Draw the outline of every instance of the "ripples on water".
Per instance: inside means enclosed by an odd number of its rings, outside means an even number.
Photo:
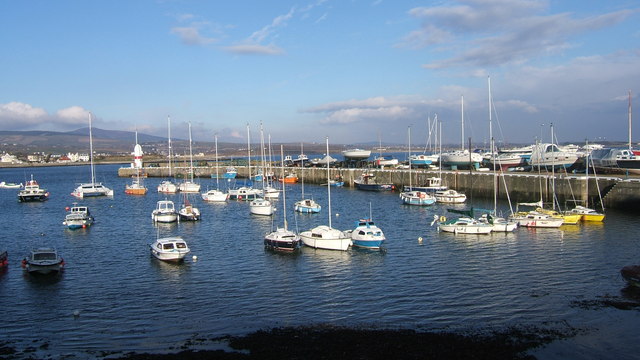
[[[247,203],[208,204],[195,197],[190,198],[203,213],[202,222],[153,226],[150,215],[157,200],[165,198],[154,191],[160,179],[146,179],[150,192],[142,198],[123,194],[126,179],[116,178],[117,166],[97,166],[98,177],[117,192],[113,199],[85,199],[97,221],[90,229],[69,231],[62,224],[66,208],[75,200],[69,195],[76,182],[86,181],[90,170],[84,166],[23,169],[0,169],[0,181],[22,182],[32,174],[53,195],[46,203],[17,203],[16,190],[0,190],[0,200],[4,208],[0,248],[9,250],[10,268],[0,275],[1,337],[21,348],[49,342],[48,353],[87,356],[101,350],[120,351],[160,351],[181,346],[187,339],[237,335],[268,327],[324,323],[429,329],[464,329],[568,321],[573,327],[585,324],[612,327],[611,318],[622,312],[585,310],[570,306],[571,301],[607,295],[618,296],[624,285],[618,271],[623,266],[640,262],[633,215],[610,211],[605,224],[593,224],[541,230],[520,229],[514,233],[476,236],[439,233],[430,225],[434,214],[444,214],[445,207],[420,208],[401,205],[396,193],[370,193],[344,188],[332,189],[333,227],[345,230],[353,227],[358,218],[368,216],[370,203],[373,217],[388,237],[385,252],[353,250],[337,252],[303,248],[299,254],[276,254],[264,250],[262,238],[273,226],[283,224],[278,214],[274,219],[250,215]],[[18,264],[32,246],[55,245],[67,262],[66,271],[54,278],[41,278],[25,275]],[[159,262],[150,256],[148,246],[157,236],[182,235],[198,258],[178,265]],[[304,190],[323,205],[322,213],[309,215],[287,213],[290,227],[302,231],[327,222],[326,188],[308,185]],[[290,208],[300,195],[299,184],[286,187]],[[629,346],[623,337],[616,345],[624,357]],[[216,185],[212,179],[202,179],[203,191]],[[594,349],[581,346],[576,350],[591,355]],[[179,204],[182,195],[166,196]],[[625,312],[626,316],[638,317],[637,312]]]

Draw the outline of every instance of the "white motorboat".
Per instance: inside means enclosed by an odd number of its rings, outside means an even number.
[[[157,202],[156,209],[152,213],[151,217],[154,222],[169,223],[176,222],[178,219],[178,214],[175,208],[174,202],[170,200],[161,200]]]
[[[201,195],[203,200],[205,201],[216,202],[224,202],[229,198],[229,194],[217,189],[212,189],[214,190],[209,190]]]
[[[361,219],[357,222],[356,228],[345,232],[350,235],[353,246],[368,249],[379,249],[386,239],[385,235],[379,227],[375,224],[371,218]]]
[[[265,248],[276,251],[282,251],[291,252],[299,249],[301,245],[301,240],[299,235],[287,228],[286,209],[286,186],[283,186],[282,208],[283,226],[282,228],[276,228],[276,230],[265,235],[264,242]],[[283,154],[283,147],[281,144],[281,159]],[[282,167],[284,170],[284,160],[281,160]]]
[[[464,203],[466,200],[466,196],[465,194],[452,189],[436,191],[434,195],[435,195],[436,201],[440,203]]]
[[[321,225],[304,232],[300,233],[300,237],[305,245],[313,248],[346,251],[352,243],[350,234],[346,234],[342,231],[332,228],[331,219],[332,214],[331,209],[331,192],[329,183],[330,177],[329,163],[327,161],[327,183],[328,205],[328,225]],[[328,137],[326,140],[326,145],[327,157],[329,153]]]
[[[540,228],[558,228],[564,224],[564,219],[561,217],[555,217],[551,215],[535,211],[531,211],[527,212],[517,212],[509,217],[509,219],[518,223],[518,226]]]
[[[18,183],[8,183],[4,181],[0,182],[0,188],[7,189],[18,189],[22,188],[23,184],[22,183],[16,184]]]
[[[438,228],[439,231],[448,232],[458,234],[489,234],[492,230],[492,225],[480,222],[470,217],[461,217],[447,220],[447,219],[441,216]],[[437,220],[437,215],[435,215]]]
[[[263,192],[259,189],[257,189],[250,187],[244,187],[244,186],[237,189],[229,189],[229,199],[234,200],[239,200],[250,201],[262,197]]]
[[[31,180],[27,181],[26,185],[18,193],[18,202],[46,201],[49,197],[49,193],[46,189],[40,188],[39,184],[33,179],[33,175],[31,175]]]
[[[575,152],[571,152],[561,151],[556,144],[548,143],[542,143],[534,146],[534,147],[529,160],[529,164],[535,168],[567,168],[574,164],[578,159],[582,157],[582,154]]]
[[[151,254],[159,260],[171,262],[181,262],[187,254],[191,252],[185,240],[178,236],[172,237],[160,238],[150,245]]]
[[[250,213],[256,215],[272,216],[276,209],[270,201],[266,199],[262,198],[257,198],[249,202]]]
[[[63,224],[72,230],[84,228],[87,228],[93,224],[94,219],[89,210],[88,206],[80,206],[75,204],[70,208],[68,208],[69,212],[65,217]]]
[[[73,196],[81,199],[85,197],[113,196],[114,193],[113,190],[105,186],[101,183],[97,183],[95,180],[95,172],[93,160],[92,126],[92,115],[93,114],[89,113],[89,130],[90,156],[91,182],[87,183],[80,184],[71,194]]]
[[[56,248],[37,248],[32,250],[31,251],[29,257],[22,260],[22,266],[31,274],[45,274],[56,273],[63,269],[65,264],[64,260],[57,252]]]

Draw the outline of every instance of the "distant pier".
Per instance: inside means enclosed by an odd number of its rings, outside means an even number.
[[[553,187],[560,205],[574,205],[574,200],[585,201],[589,195],[588,204],[592,207],[599,203],[598,188],[602,196],[605,208],[640,210],[640,179],[623,176],[598,176],[596,180],[592,175],[588,179],[582,174],[508,172],[495,174],[490,171],[443,171],[441,172],[442,184],[456,190],[464,192],[469,199],[478,198],[493,198],[494,181],[498,181],[497,193],[498,199],[505,200],[509,196],[512,203],[521,202],[534,202],[542,199],[546,203],[552,203]],[[411,173],[413,186],[420,186],[427,183],[428,178],[441,176],[438,170],[415,169],[411,171],[404,169],[364,169],[330,168],[331,179],[341,176],[346,186],[353,187],[354,181],[365,171],[374,173],[378,182],[394,184],[397,191],[408,185]],[[294,173],[300,178],[304,175],[305,184],[326,184],[327,180],[326,168],[309,168],[289,167],[284,170],[288,173]],[[168,167],[144,167],[143,172],[149,177],[167,177],[169,173]],[[210,178],[217,170],[212,166],[196,166],[193,175],[200,178]],[[117,170],[120,177],[130,177],[136,175],[136,169],[124,167]],[[235,166],[239,178],[247,178],[250,169],[246,166]],[[172,167],[172,173],[184,177],[189,171],[189,167]],[[219,171],[220,177],[224,172],[225,166],[220,166]],[[280,173],[279,168],[273,168],[276,174]],[[254,175],[257,167],[251,166]]]

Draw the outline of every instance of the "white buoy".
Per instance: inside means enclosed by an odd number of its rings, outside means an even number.
[[[78,310],[74,310],[73,314],[74,318],[75,318],[79,317],[80,313],[80,311]]]
[[[338,213],[337,212],[335,216],[338,217],[341,215]]]
[[[423,239],[422,237],[418,237],[418,241],[420,245],[421,243],[422,245]]]
[[[192,258],[193,261],[197,261],[198,257],[195,255],[193,255]]]

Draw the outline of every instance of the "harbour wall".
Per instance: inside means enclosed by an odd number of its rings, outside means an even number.
[[[640,211],[640,179],[625,177],[598,176],[596,180],[592,175],[587,179],[585,175],[541,173],[494,173],[490,171],[444,171],[416,169],[410,171],[406,169],[363,169],[331,168],[329,177],[333,179],[341,177],[347,187],[355,187],[354,181],[365,171],[373,173],[378,183],[392,183],[398,192],[405,186],[424,186],[430,177],[441,177],[443,185],[456,190],[464,192],[471,201],[475,198],[492,199],[494,185],[497,190],[497,198],[504,200],[509,199],[512,203],[525,202],[535,202],[541,199],[549,204],[553,201],[554,188],[557,201],[561,206],[579,204],[587,203],[591,207],[600,208],[599,192],[603,200],[604,207],[636,210]],[[284,172],[295,174],[299,179],[303,177],[306,184],[327,184],[327,168],[307,168],[289,167]],[[147,167],[142,170],[148,177],[166,177],[169,172],[167,167]],[[215,167],[205,166],[194,167],[194,177],[210,178],[216,172]],[[136,175],[136,170],[129,167],[119,168],[118,175],[122,177],[130,177]],[[239,178],[246,178],[249,174],[249,168],[245,166],[236,166]],[[174,167],[171,173],[181,176],[188,173],[188,167]],[[255,173],[254,166],[251,173]]]

